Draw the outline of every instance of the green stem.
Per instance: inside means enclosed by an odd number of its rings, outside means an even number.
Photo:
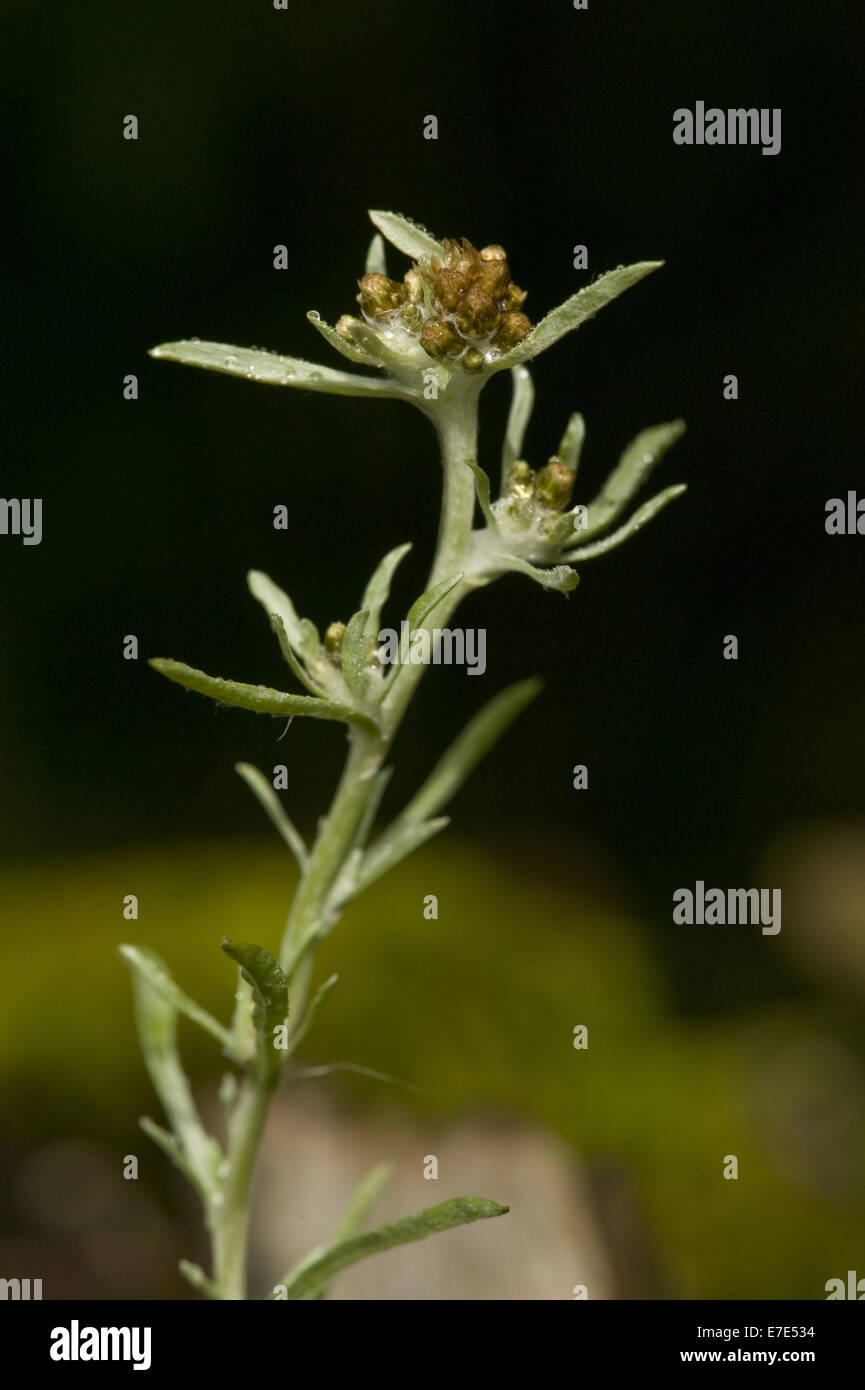
[[[401,671],[401,679],[380,707],[382,726],[377,734],[357,725],[349,728],[349,750],[343,773],[293,900],[280,951],[280,964],[290,979],[290,1016],[293,1028],[301,1026],[320,928],[333,925],[324,921],[332,891],[354,845],[380,771],[425,667],[411,665]],[[250,1068],[230,1118],[226,1179],[210,1209],[215,1281],[221,1299],[245,1299],[247,1238],[252,1177],[273,1087],[263,1072]],[[431,415],[440,439],[444,477],[442,506],[437,548],[427,587],[461,572],[474,516],[475,494],[473,477],[464,460],[476,457],[478,382],[455,385],[451,396],[440,401]],[[446,623],[469,587],[458,584],[427,619],[427,625]]]
[[[209,1203],[209,1223],[212,1236],[214,1279],[219,1298],[230,1301],[246,1300],[246,1265],[252,1182],[256,1160],[274,1086],[262,1076],[251,1072],[244,1080],[230,1117],[226,1160],[227,1171],[224,1183]]]

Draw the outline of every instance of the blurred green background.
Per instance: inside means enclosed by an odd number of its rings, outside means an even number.
[[[686,480],[690,491],[629,546],[587,566],[569,601],[510,578],[470,599],[461,621],[488,629],[487,679],[433,670],[401,735],[386,809],[396,809],[473,710],[508,681],[543,672],[547,688],[455,802],[453,828],[354,906],[321,960],[342,982],[308,1047],[312,1060],[346,1057],[414,1083],[394,1103],[450,1115],[490,1107],[534,1119],[567,1139],[591,1168],[615,1162],[631,1181],[654,1272],[634,1293],[660,1297],[822,1297],[825,1280],[865,1264],[863,960],[863,543],[824,534],[825,501],[863,484],[852,366],[861,353],[861,316],[853,307],[863,206],[851,102],[865,19],[845,5],[618,7],[484,5],[267,7],[215,2],[127,11],[97,1],[68,14],[11,4],[1,107],[10,150],[4,495],[44,498],[43,544],[0,538],[3,798],[0,807],[4,980],[0,1041],[2,1273],[53,1270],[50,1296],[184,1296],[173,1270],[177,1229],[195,1241],[195,1208],[154,1161],[138,1207],[121,1185],[101,1218],[118,1232],[116,1253],[94,1263],[87,1202],[47,1200],[65,1172],[39,1156],[89,1144],[117,1181],[120,1153],[144,1151],[135,1117],[154,1105],[135,1050],[128,983],[114,946],[130,937],[162,952],[186,987],[223,1016],[230,979],[217,945],[222,933],[277,943],[292,876],[232,764],[288,765],[291,814],[311,831],[341,763],[342,735],[323,725],[291,725],[209,707],[122,658],[123,637],[219,674],[279,685],[282,661],[243,575],[264,568],[320,626],[350,614],[379,555],[405,539],[415,542],[395,592],[394,620],[423,583],[439,503],[435,444],[426,422],[397,406],[281,392],[150,361],[147,346],[190,335],[328,359],[303,314],[350,312],[369,236],[366,207],[394,207],[442,234],[504,243],[534,319],[587,281],[572,266],[574,244],[588,245],[590,275],[633,260],[662,256],[666,267],[537,363],[528,458],[543,463],[574,408],[585,414],[584,501],[640,427],[684,415],[689,432],[660,468],[659,485]],[[670,895],[699,878],[713,885],[782,887],[783,932],[674,927]],[[783,152],[673,146],[672,111],[696,102],[783,108]],[[497,379],[483,396],[481,461],[495,473],[508,389]],[[334,1076],[321,1084],[361,1108],[376,1094],[371,1079]],[[190,1033],[190,1064],[202,1085],[215,1077],[214,1055]],[[138,923],[122,921],[122,897],[134,891],[142,904]],[[724,1154],[740,1156],[739,1182],[720,1180]],[[569,1046],[577,1022],[591,1028],[587,1054]],[[589,791],[572,790],[573,764],[588,764]],[[290,270],[273,271],[274,244],[290,246]],[[421,918],[427,892],[440,895],[439,921]],[[722,400],[725,373],[739,375],[739,401]],[[139,375],[139,401],[122,400],[123,376]],[[726,633],[739,636],[739,661],[721,660]],[[121,139],[125,114],[138,115],[139,141]],[[425,114],[439,116],[439,141],[421,138]],[[270,524],[277,503],[289,506],[287,533]]]

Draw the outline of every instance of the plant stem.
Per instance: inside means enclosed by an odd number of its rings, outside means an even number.
[[[376,785],[376,779],[424,670],[423,665],[410,665],[400,671],[401,679],[381,705],[382,730],[375,734],[357,726],[350,728],[347,760],[328,813],[321,824],[309,861],[296,891],[282,941],[279,961],[290,980],[290,1016],[296,1029],[302,1020],[314,961],[317,930],[333,925],[325,920],[332,891],[352,849]],[[222,1300],[243,1300],[246,1296],[246,1253],[253,1172],[273,1088],[263,1069],[250,1068],[231,1114],[224,1184],[210,1208],[215,1283]],[[478,382],[454,386],[452,396],[439,401],[430,415],[439,435],[444,476],[442,507],[436,552],[427,588],[461,572],[473,520],[475,499],[474,479],[464,460],[476,457]],[[445,624],[467,591],[467,585],[457,585],[428,617],[424,626]]]
[[[261,1075],[250,1073],[243,1082],[229,1121],[226,1180],[210,1202],[209,1221],[212,1237],[214,1276],[219,1298],[230,1301],[246,1300],[246,1258],[252,1182],[257,1155],[274,1086]]]

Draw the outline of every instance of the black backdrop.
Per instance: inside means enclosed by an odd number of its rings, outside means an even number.
[[[276,725],[188,698],[121,653],[123,635],[136,633],[143,655],[169,655],[238,679],[280,683],[279,654],[243,579],[251,565],[268,571],[320,625],[350,614],[375,560],[399,541],[415,541],[399,597],[410,598],[426,573],[439,484],[434,438],[424,422],[399,406],[280,392],[147,359],[149,345],[191,335],[330,360],[303,315],[314,307],[332,322],[351,307],[368,240],[367,206],[397,209],[443,234],[504,243],[535,318],[588,280],[571,266],[574,243],[589,247],[589,277],[629,260],[663,257],[667,266],[538,362],[528,457],[542,462],[574,408],[588,420],[582,479],[589,493],[640,427],[684,415],[689,431],[661,468],[659,483],[688,482],[688,494],[621,552],[589,564],[569,601],[514,578],[473,598],[463,621],[489,629],[487,681],[434,671],[406,728],[396,789],[409,784],[486,695],[526,673],[546,673],[547,691],[462,795],[456,825],[503,854],[516,835],[552,860],[579,854],[616,882],[647,920],[668,916],[671,884],[744,882],[774,833],[817,816],[862,812],[865,760],[862,720],[864,539],[825,536],[825,500],[865,484],[856,440],[862,178],[852,93],[861,71],[862,10],[849,4],[653,3],[436,4],[324,3],[276,11],[266,0],[125,6],[96,0],[75,8],[9,5],[4,79],[6,316],[3,495],[44,498],[44,541],[36,548],[2,536],[2,855],[17,859],[217,831],[259,831],[258,810],[239,790],[231,763],[289,761],[296,818],[311,825],[343,747],[329,727],[294,727],[276,755]],[[783,150],[674,146],[672,111],[696,103],[783,108]],[[747,976],[705,936],[703,978],[678,982],[691,1008],[794,988],[767,963]],[[494,472],[508,388],[500,378],[484,396],[482,459]],[[590,766],[590,794],[571,790],[573,763]],[[739,662],[721,660],[724,634],[739,636]],[[289,505],[289,531],[272,530],[272,507]],[[740,400],[722,400],[722,377],[738,375]],[[289,270],[272,269],[274,244],[290,246]],[[122,380],[137,373],[141,398],[123,401]],[[139,140],[121,138],[127,113],[139,117]],[[422,137],[426,114],[438,116],[439,140]]]

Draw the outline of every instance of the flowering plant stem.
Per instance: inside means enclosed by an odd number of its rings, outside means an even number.
[[[384,764],[426,665],[401,653],[392,670],[383,671],[377,626],[394,571],[409,547],[402,545],[381,560],[350,623],[332,623],[322,642],[312,622],[299,618],[288,596],[258,571],[249,576],[250,590],[266,609],[286,661],[309,694],[298,695],[213,677],[174,660],[154,659],[150,664],[173,681],[220,701],[258,712],[335,720],[348,726],[348,754],[340,782],[309,851],[264,776],[245,764],[237,767],[299,862],[300,877],[277,956],[262,947],[225,940],[222,947],[240,968],[233,1023],[228,1029],[185,994],[153,953],[131,945],[120,948],[133,973],[138,1028],[147,1068],[172,1127],[169,1133],[147,1118],[141,1124],[199,1191],[212,1244],[212,1274],[182,1261],[183,1274],[206,1297],[231,1301],[247,1297],[247,1252],[253,1176],[270,1103],[289,1059],[337,977],[325,982],[310,1002],[309,991],[317,950],[351,899],[448,823],[437,814],[540,687],[527,680],[496,695],[470,722],[399,816],[368,844],[389,771]],[[398,249],[416,259],[402,286],[387,277],[381,236],[374,237],[358,296],[364,318],[343,317],[333,330],[315,313],[309,318],[330,344],[352,361],[386,373],[386,380],[315,367],[298,359],[192,340],[154,348],[153,355],[261,381],[345,395],[398,399],[418,406],[437,429],[443,469],[443,494],[436,549],[427,585],[404,624],[411,642],[432,642],[470,591],[513,571],[565,593],[578,582],[569,561],[602,553],[635,532],[682,489],[670,488],[644,505],[618,530],[599,540],[682,428],[680,421],[638,435],[593,503],[564,512],[574,484],[584,430],[581,416],[572,416],[557,453],[537,474],[519,456],[533,399],[526,363],[657,266],[656,261],[620,268],[581,291],[533,327],[521,307],[527,295],[513,284],[502,247],[475,251],[468,242],[438,242],[416,225],[392,214],[372,213],[374,223]],[[379,1165],[361,1183],[330,1244],[311,1252],[273,1288],[274,1299],[323,1298],[335,1273],[360,1258],[465,1223],[502,1214],[508,1209],[486,1198],[455,1198],[369,1232],[361,1228],[387,1174]],[[241,1070],[225,1077],[219,1094],[227,1117],[225,1146],[204,1130],[176,1049],[177,1014],[184,1014],[220,1041],[224,1055]],[[503,368],[511,369],[514,395],[504,444],[502,495],[492,503],[489,477],[478,465],[478,397],[487,378]],[[478,503],[486,525],[472,530]]]

